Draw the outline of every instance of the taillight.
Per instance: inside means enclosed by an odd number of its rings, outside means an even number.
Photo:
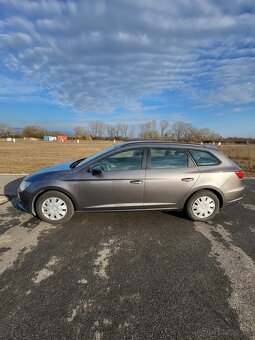
[[[242,179],[244,177],[244,173],[243,170],[238,170],[240,171],[235,171],[235,173],[239,179]]]

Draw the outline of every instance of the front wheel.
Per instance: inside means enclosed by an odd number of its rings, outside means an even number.
[[[73,202],[64,194],[55,190],[51,190],[46,192],[39,197],[36,202],[35,207],[36,212],[39,218],[44,221],[53,224],[58,224],[63,223],[69,220],[72,216],[74,212]]]
[[[186,205],[186,212],[190,219],[197,221],[207,221],[213,218],[219,211],[219,206],[220,206],[218,197],[212,192],[208,190],[203,190],[196,193],[190,197]]]

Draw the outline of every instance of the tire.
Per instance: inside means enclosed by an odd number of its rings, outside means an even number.
[[[198,221],[207,221],[212,219],[219,211],[220,204],[219,201],[218,197],[212,192],[208,190],[202,190],[197,192],[189,198],[186,205],[186,209],[185,209],[188,216],[191,220]]]
[[[40,196],[37,200],[35,205],[35,209],[38,217],[42,220],[51,224],[55,225],[67,222],[72,216],[74,212],[74,207],[72,201],[64,194],[58,191],[52,190],[46,192]]]

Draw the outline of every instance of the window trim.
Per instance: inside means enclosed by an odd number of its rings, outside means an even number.
[[[146,165],[146,169],[149,170],[169,170],[167,171],[171,170],[187,168],[190,168],[189,161],[189,154],[185,148],[180,147],[175,147],[157,146],[151,146],[149,147],[148,148],[148,152]],[[155,149],[176,150],[182,150],[186,153],[187,157],[187,164],[185,167],[181,167],[163,168],[151,168],[151,149]]]
[[[204,150],[198,149],[191,148],[187,149],[187,151],[195,164],[197,167],[212,166],[217,166],[221,164],[223,162],[220,159],[211,152],[208,150]],[[191,154],[190,150],[206,152],[207,153],[214,157],[218,162],[217,164],[204,164],[198,165],[196,161],[192,155],[192,152]]]

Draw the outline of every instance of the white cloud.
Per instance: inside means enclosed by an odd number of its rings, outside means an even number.
[[[14,55],[10,54],[9,54],[7,58],[5,60],[5,65],[8,69],[13,70],[13,71],[17,69],[18,65],[17,59]]]
[[[21,32],[16,32],[14,33],[0,33],[0,47],[2,47],[5,51],[15,50],[19,48],[24,48],[31,44],[32,40],[30,36],[28,34]]]
[[[255,44],[253,32],[255,21],[255,6],[252,0],[230,2],[226,0],[218,2],[211,0],[172,0],[153,0],[71,1],[43,0],[39,1],[0,0],[2,4],[13,16],[0,20],[1,48],[6,67],[20,72],[36,82],[41,82],[41,86],[61,104],[70,106],[79,113],[98,112],[110,112],[120,107],[133,112],[144,109],[140,98],[153,94],[159,94],[164,90],[179,90],[187,97],[201,104],[213,105],[228,103],[241,105],[255,102]]]

